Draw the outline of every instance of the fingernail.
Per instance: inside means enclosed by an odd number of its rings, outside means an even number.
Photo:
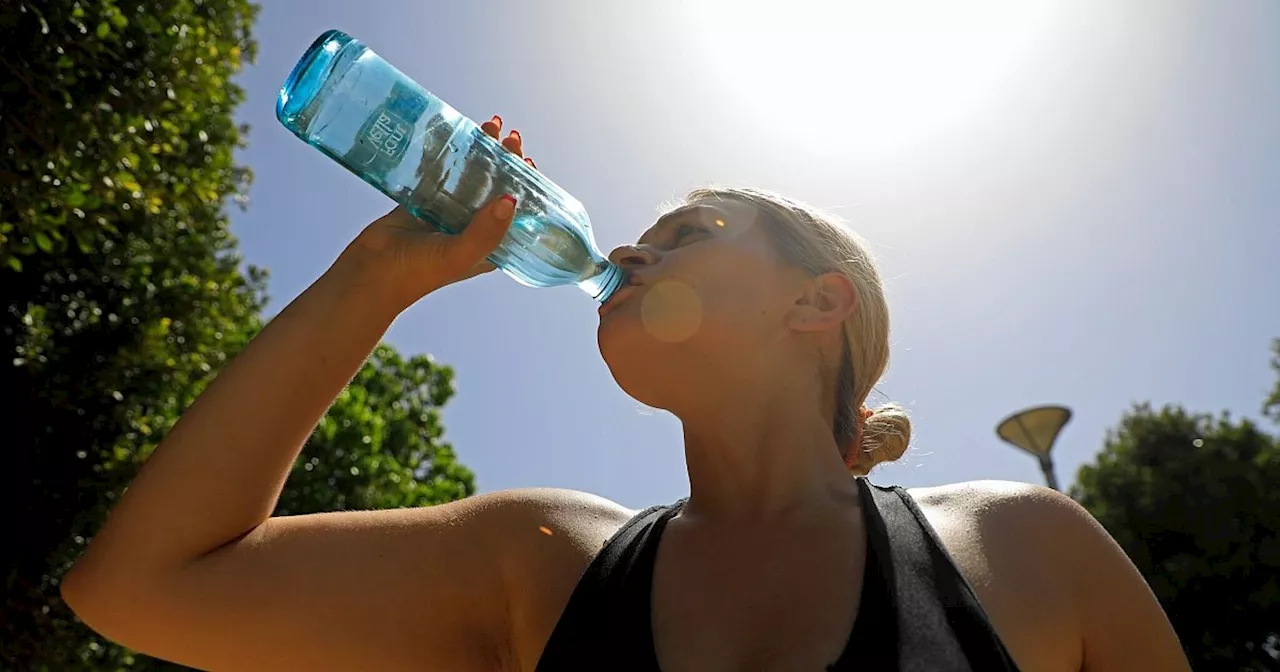
[[[510,195],[503,195],[494,207],[493,214],[500,219],[507,219],[513,215],[516,203],[516,199]]]
[[[510,135],[518,140],[522,139],[519,131],[517,130],[512,130],[511,132],[510,130]]]
[[[502,118],[498,115],[493,115],[490,121],[496,125],[501,126],[503,122]]]

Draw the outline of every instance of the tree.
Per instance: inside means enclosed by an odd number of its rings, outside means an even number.
[[[135,468],[207,379],[257,329],[264,275],[252,269],[242,274],[222,203],[243,195],[249,174],[232,161],[242,133],[231,116],[243,93],[228,80],[254,52],[248,31],[256,9],[243,0],[141,2],[136,0],[44,0],[5,3],[0,11],[0,139],[0,306],[0,398],[5,399],[6,452],[0,482],[9,546],[1,565],[6,581],[0,660],[11,669],[73,669],[84,633],[57,599],[57,578]]]
[[[1280,424],[1280,339],[1276,339],[1272,345],[1272,352],[1271,367],[1277,376],[1277,380],[1268,397],[1264,402],[1263,413],[1276,423]]]
[[[256,50],[250,32],[257,8],[246,0],[21,0],[0,4],[0,276],[0,395],[5,431],[0,486],[6,548],[0,555],[5,592],[0,612],[0,670],[124,670],[176,668],[129,653],[94,636],[75,620],[57,596],[58,580],[115,499],[179,414],[260,327],[265,273],[242,265],[228,227],[225,204],[244,200],[250,175],[232,156],[246,132],[232,118],[244,95],[231,79]],[[282,510],[302,512],[337,508],[418,505],[464,496],[474,490],[470,473],[456,463],[442,436],[437,408],[451,395],[452,372],[421,357],[406,360],[382,347],[321,425],[282,503]]]
[[[453,394],[453,370],[433,362],[429,356],[419,355],[406,360],[388,345],[380,345],[316,428],[293,469],[275,514],[292,515],[328,511],[414,507],[444,503],[474,494],[474,474],[457,462],[452,447],[442,441],[443,428],[438,411]]]
[[[1280,487],[1280,443],[1247,420],[1193,414],[1173,406],[1156,411],[1147,405],[1138,405],[1122,418],[1119,427],[1110,433],[1096,463],[1081,468],[1072,495],[1110,531],[1148,581],[1168,613],[1195,670],[1280,670]]]

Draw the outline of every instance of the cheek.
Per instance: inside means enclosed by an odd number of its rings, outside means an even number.
[[[768,340],[770,327],[776,320],[770,310],[773,286],[776,281],[776,264],[770,259],[737,248],[708,246],[686,254],[672,255],[663,261],[663,267],[647,279],[648,286],[606,317],[600,328],[601,347],[614,352],[644,350],[647,345],[690,345],[701,351],[708,347],[720,352],[735,352],[752,349],[761,339]]]
[[[699,333],[704,321],[704,302],[697,285],[673,279],[659,281],[643,295],[640,306],[640,320],[645,331],[656,340],[666,343],[679,343],[687,340]]]
[[[638,311],[645,330],[656,339],[667,343],[682,342],[702,336],[715,339],[718,344],[747,337],[760,325],[760,320],[768,318],[768,296],[771,267],[746,255],[725,253],[690,256],[687,261],[675,267],[644,294]]]
[[[775,339],[776,314],[770,308],[771,269],[735,255],[690,255],[649,279],[649,285],[606,316],[598,327],[597,337],[601,354],[620,387],[639,402],[658,408],[666,408],[672,394],[671,381],[680,379],[686,388],[699,371],[748,358]]]

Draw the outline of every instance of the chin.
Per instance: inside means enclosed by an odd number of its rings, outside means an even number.
[[[648,334],[635,318],[629,315],[613,314],[602,320],[597,332],[598,346],[602,357],[619,387],[637,402],[653,408],[667,410],[674,395],[686,384],[692,371],[687,363],[691,349],[678,343],[665,343]]]
[[[604,310],[597,331],[597,341],[602,356],[620,387],[636,400],[648,406],[667,410],[694,387],[700,375],[706,375],[722,362],[736,337],[734,330],[723,329],[725,321],[712,312],[692,284],[669,279],[659,281],[643,288],[643,292],[632,291],[620,296],[620,302]]]

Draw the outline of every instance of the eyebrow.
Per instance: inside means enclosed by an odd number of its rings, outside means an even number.
[[[659,217],[657,221],[638,239],[637,244],[644,244],[646,239],[654,233],[662,230],[681,220],[687,219],[691,215],[699,215],[712,214],[717,215],[719,219],[727,219],[729,215],[727,211],[715,206],[707,204],[693,204],[679,207]]]

